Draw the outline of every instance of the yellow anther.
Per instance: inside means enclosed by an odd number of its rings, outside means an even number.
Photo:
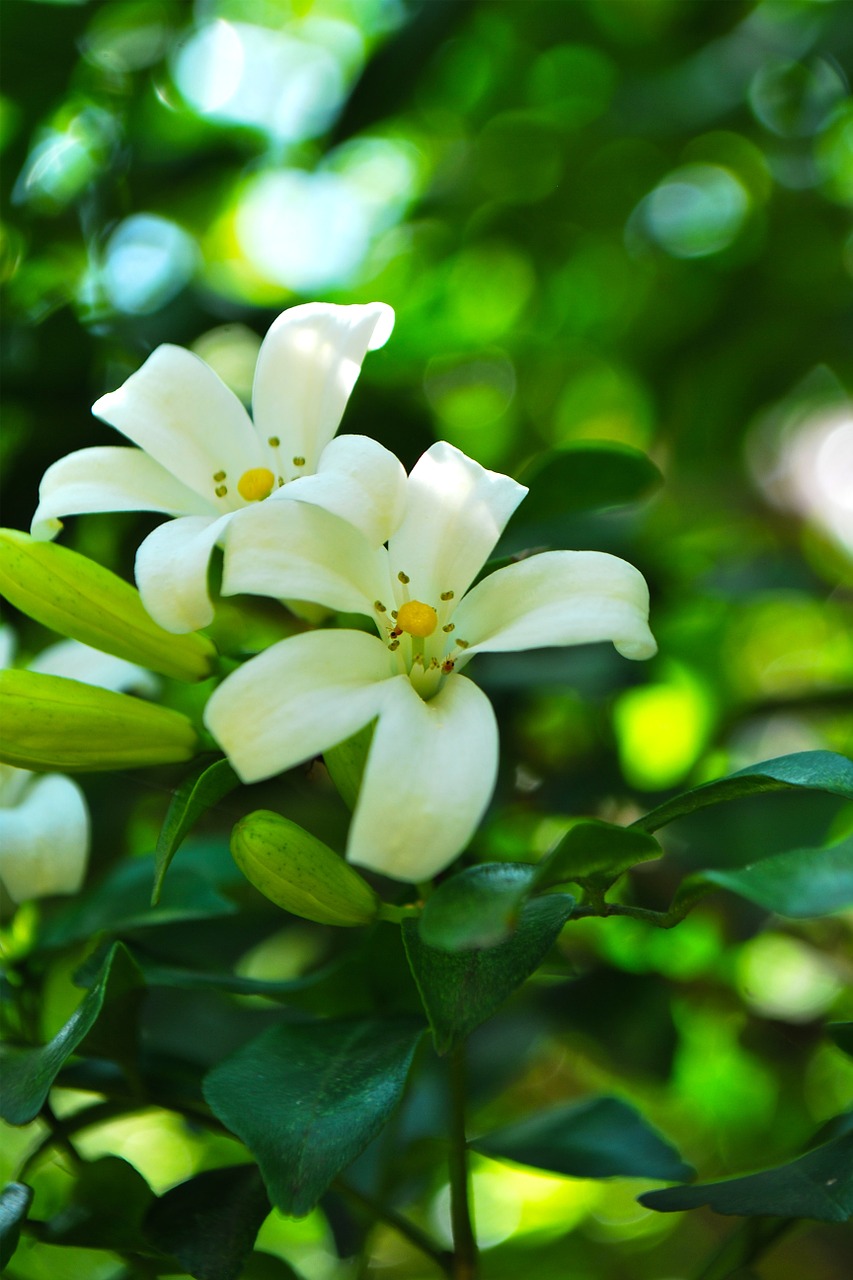
[[[266,498],[270,493],[275,483],[275,476],[269,469],[262,467],[250,469],[243,473],[237,485],[240,494],[247,502],[256,501]]]
[[[403,571],[399,571],[397,576],[399,581],[404,585],[406,585],[410,582],[410,578]]]
[[[220,498],[226,496],[228,491],[226,485],[222,484],[217,486],[214,491],[216,496]]]
[[[276,448],[280,447],[280,438],[277,436],[270,436],[268,439],[268,443],[271,447]]]
[[[292,462],[295,467],[302,467],[306,465],[306,460],[304,456],[293,456]]]
[[[416,600],[412,600],[402,604],[397,614],[396,623],[397,629],[404,631],[413,636],[420,637],[427,637],[434,632],[438,622],[436,610],[431,606]]]
[[[220,483],[226,479],[226,473],[223,469],[213,475],[213,479],[216,483]]]
[[[451,590],[449,590],[441,593],[440,598],[443,601],[448,601],[454,598],[455,593]]]

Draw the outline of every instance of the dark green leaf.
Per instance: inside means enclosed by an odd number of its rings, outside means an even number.
[[[774,1217],[754,1217],[745,1219],[732,1234],[727,1237],[712,1258],[696,1275],[695,1280],[762,1280],[757,1272],[751,1269],[751,1264],[755,1262],[785,1234],[794,1225],[791,1221]]]
[[[296,994],[319,986],[333,979],[349,961],[347,954],[341,954],[321,967],[302,977],[278,981],[248,978],[232,973],[211,973],[160,965],[140,958],[140,967],[149,986],[162,986],[188,990],[207,990],[211,989],[238,995],[262,996],[287,1002]]]
[[[261,1225],[270,1211],[270,1204],[259,1171],[254,1164],[205,1171],[168,1191],[150,1207],[144,1225],[145,1236],[157,1249],[176,1258],[187,1272],[198,1280],[238,1280]]]
[[[101,933],[113,934],[186,920],[210,918],[235,913],[236,907],[193,871],[180,867],[169,877],[157,907],[150,906],[150,889],[154,859],[146,857],[121,861],[100,885],[77,896],[45,925],[38,941],[46,947],[63,947]]]
[[[506,941],[487,949],[453,952],[428,946],[419,935],[418,921],[408,920],[402,924],[402,934],[409,962],[431,1025],[436,1049],[441,1054],[445,1053],[497,1010],[514,990],[539,966],[571,913],[575,901],[570,895],[545,895],[526,902],[521,912],[516,930]]]
[[[826,1032],[839,1048],[853,1058],[853,1022],[834,1022],[827,1024]]]
[[[59,1071],[70,1056],[85,1042],[91,1041],[97,1053],[113,1058],[129,1049],[124,1040],[130,1014],[140,993],[141,975],[128,951],[120,944],[115,944],[107,956],[99,979],[66,1023],[48,1044],[39,1048],[1,1047],[0,1054],[2,1065],[3,1089],[0,1095],[0,1115],[11,1124],[27,1124],[37,1116]],[[104,1035],[93,1032],[102,1014],[106,1019],[113,1012],[121,1034]]]
[[[262,1252],[255,1252],[250,1255],[241,1274],[240,1280],[300,1280],[298,1274],[287,1262],[276,1256]]]
[[[767,1216],[816,1219],[831,1222],[845,1222],[853,1215],[853,1132],[849,1132],[784,1165],[724,1181],[652,1191],[638,1197],[641,1203],[657,1211],[669,1212],[686,1210],[706,1205],[718,1213],[745,1216]]]
[[[34,1193],[31,1187],[23,1183],[11,1182],[0,1193],[0,1268],[5,1268],[15,1252],[19,1241],[21,1225],[26,1219]]]
[[[673,1180],[690,1178],[694,1172],[680,1157],[677,1151],[632,1107],[620,1099],[605,1097],[585,1100],[537,1114],[475,1140],[469,1145],[487,1155],[574,1177],[597,1178],[617,1176]]]
[[[613,442],[580,441],[571,445],[538,455],[518,478],[530,491],[507,526],[501,546],[521,546],[528,530],[538,532],[545,526],[583,512],[636,502],[646,497],[662,483],[662,476],[655,464],[643,453],[629,446]]]
[[[197,766],[182,782],[174,793],[158,837],[155,853],[155,869],[151,905],[157,905],[160,900],[165,875],[175,853],[186,836],[201,815],[239,785],[240,781],[228,761],[223,759],[213,763]]]
[[[512,934],[517,925],[523,902],[535,880],[535,868],[529,865],[508,863],[488,863],[466,869],[441,884],[428,900],[418,923],[421,940],[429,947],[452,951],[492,947]]]
[[[215,1068],[204,1080],[204,1094],[215,1115],[246,1144],[258,1162],[272,1201],[284,1212],[298,1217],[309,1213],[334,1177],[376,1136],[399,1101],[422,1027],[411,1021],[330,1021],[280,1025],[267,1031]]]
[[[720,779],[704,784],[663,803],[635,822],[633,826],[645,831],[653,831],[680,817],[707,806],[762,792],[801,788],[826,792],[853,800],[853,763],[845,757],[831,751],[809,751],[776,758],[744,769]]]
[[[735,870],[709,870],[701,873],[703,878],[782,916],[800,918],[829,914],[853,905],[853,835],[827,848],[792,850],[777,854]]]
[[[542,888],[566,882],[583,883],[590,879],[610,884],[623,872],[638,863],[661,857],[663,851],[654,837],[636,828],[619,826],[592,819],[584,819],[573,826],[550,853],[536,868],[535,887]]]
[[[154,1197],[146,1181],[133,1165],[118,1156],[105,1156],[94,1161],[82,1163],[74,1182],[70,1203],[46,1223],[45,1238],[49,1243],[121,1251],[135,1251],[146,1246],[142,1232],[142,1221]]]

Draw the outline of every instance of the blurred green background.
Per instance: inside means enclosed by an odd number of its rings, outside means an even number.
[[[481,660],[475,671],[501,716],[503,763],[498,796],[474,851],[483,858],[530,859],[581,813],[625,823],[669,792],[759,760],[810,748],[853,749],[853,414],[845,384],[850,369],[853,169],[853,7],[844,0],[121,0],[89,3],[2,0],[3,46],[4,524],[28,528],[44,467],[72,449],[117,440],[88,410],[164,340],[193,347],[248,401],[259,339],[280,309],[307,299],[390,302],[398,317],[389,345],[368,357],[344,424],[386,442],[409,466],[434,438],[446,438],[488,466],[514,473],[541,450],[582,441],[616,441],[650,453],[666,482],[645,504],[561,523],[562,545],[613,550],[648,576],[659,658],[639,669],[598,648]],[[475,1129],[589,1090],[616,1089],[640,1101],[708,1178],[787,1158],[849,1100],[853,1079],[841,1053],[819,1038],[823,1018],[845,1016],[850,932],[843,919],[786,924],[717,895],[669,934],[627,920],[579,921],[564,933],[555,973],[474,1037]],[[735,1225],[710,1214],[655,1215],[635,1205],[630,1184],[572,1182],[504,1168],[483,1158],[474,1179],[488,1276],[685,1278]],[[665,838],[673,867],[728,865],[844,833],[852,813],[828,797],[770,796],[680,823]],[[322,932],[288,926],[252,898],[250,919],[159,934],[162,954],[225,957],[258,977],[301,971],[337,945]],[[90,1134],[87,1152],[118,1151],[160,1188],[235,1156],[236,1144],[205,1139],[163,1111]],[[111,778],[86,782],[95,806],[95,873],[124,853],[150,850],[172,781],[144,777],[119,795]],[[345,813],[303,775],[228,804],[198,857],[221,853],[230,820],[267,802],[339,842]],[[764,1280],[840,1280],[845,1273],[841,1231],[817,1227],[789,1238],[760,1267]],[[271,1217],[260,1242],[316,1280],[356,1276],[333,1257],[328,1226],[319,1212],[300,1225]],[[63,540],[127,575],[149,516],[70,520]],[[122,1275],[113,1257],[32,1245],[13,1264],[22,1280]],[[427,1085],[407,1110],[411,1180],[434,1223],[447,1213],[441,1182],[418,1182],[431,1136]],[[242,623],[226,604],[216,624],[224,643],[263,643],[286,625],[271,605]],[[432,1273],[390,1235],[375,1244],[383,1274],[417,1280]],[[77,1000],[67,961],[48,976],[47,1034]],[[198,1002],[160,1012],[196,1046],[214,1015]],[[659,868],[633,877],[638,901],[665,907],[673,881]],[[62,1202],[60,1173],[39,1194]],[[25,651],[48,638],[23,624]],[[233,1045],[212,1044],[211,1062]]]

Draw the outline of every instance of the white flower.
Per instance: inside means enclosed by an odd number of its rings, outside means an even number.
[[[375,440],[355,435],[334,438],[366,352],[384,345],[393,327],[393,310],[381,302],[362,305],[304,304],[285,311],[272,325],[259,351],[253,391],[254,423],[238,399],[201,358],[178,346],[161,345],[119,389],[98,399],[92,411],[125,435],[140,448],[98,447],[75,451],[50,466],[43,478],[31,532],[38,538],[53,538],[62,526],[59,517],[90,512],[147,510],[179,517],[158,527],[140,546],[136,559],[136,580],[147,611],[166,630],[183,633],[208,625],[214,614],[206,583],[210,555],[235,512],[266,497],[293,498],[319,505],[358,525],[371,542],[382,544],[400,516],[405,474],[398,460]],[[381,499],[377,508],[366,497],[375,490]],[[382,512],[381,526],[373,512]]]
[[[421,881],[443,869],[467,845],[491,797],[497,772],[498,731],[489,699],[461,670],[476,653],[612,640],[624,657],[649,658],[657,649],[648,627],[648,590],[642,575],[628,563],[602,552],[545,552],[500,569],[470,587],[526,490],[509,477],[490,472],[446,443],[438,443],[419,460],[408,479],[405,517],[386,547],[373,548],[359,531],[316,507],[270,504],[244,514],[232,524],[226,548],[224,590],[303,599],[372,617],[379,635],[349,630],[321,630],[278,642],[228,677],[208,702],[205,721],[245,782],[267,778],[336,745],[378,717],[348,838],[349,860],[405,881]]]
[[[61,774],[39,774],[0,763],[0,878],[14,903],[54,894],[76,893],[83,881],[88,859],[90,831],[88,807],[83,792],[75,781]],[[157,682],[149,673],[120,658],[107,655],[69,639],[48,647],[31,663],[29,669],[53,675],[59,675],[117,691],[131,689],[142,694],[156,692]],[[0,627],[0,669],[11,665],[14,646],[12,635],[8,627]]]

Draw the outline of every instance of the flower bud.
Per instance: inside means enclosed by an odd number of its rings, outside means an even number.
[[[249,881],[272,902],[295,915],[321,923],[342,926],[357,926],[372,922],[379,914],[380,900],[368,883],[331,849],[298,825],[271,811],[260,810],[246,816],[234,827],[231,840],[232,856]]]
[[[0,671],[0,720],[3,736],[0,746],[0,761],[33,771],[106,771],[190,760],[200,747],[198,734],[189,719],[179,712],[123,694],[62,677],[21,670]]]
[[[85,556],[54,543],[37,540],[18,530],[4,529],[0,531],[0,592],[17,608],[54,631],[167,676],[189,681],[206,679],[212,671],[217,652],[211,642],[200,634],[175,635],[162,629],[148,615],[135,588]]]

